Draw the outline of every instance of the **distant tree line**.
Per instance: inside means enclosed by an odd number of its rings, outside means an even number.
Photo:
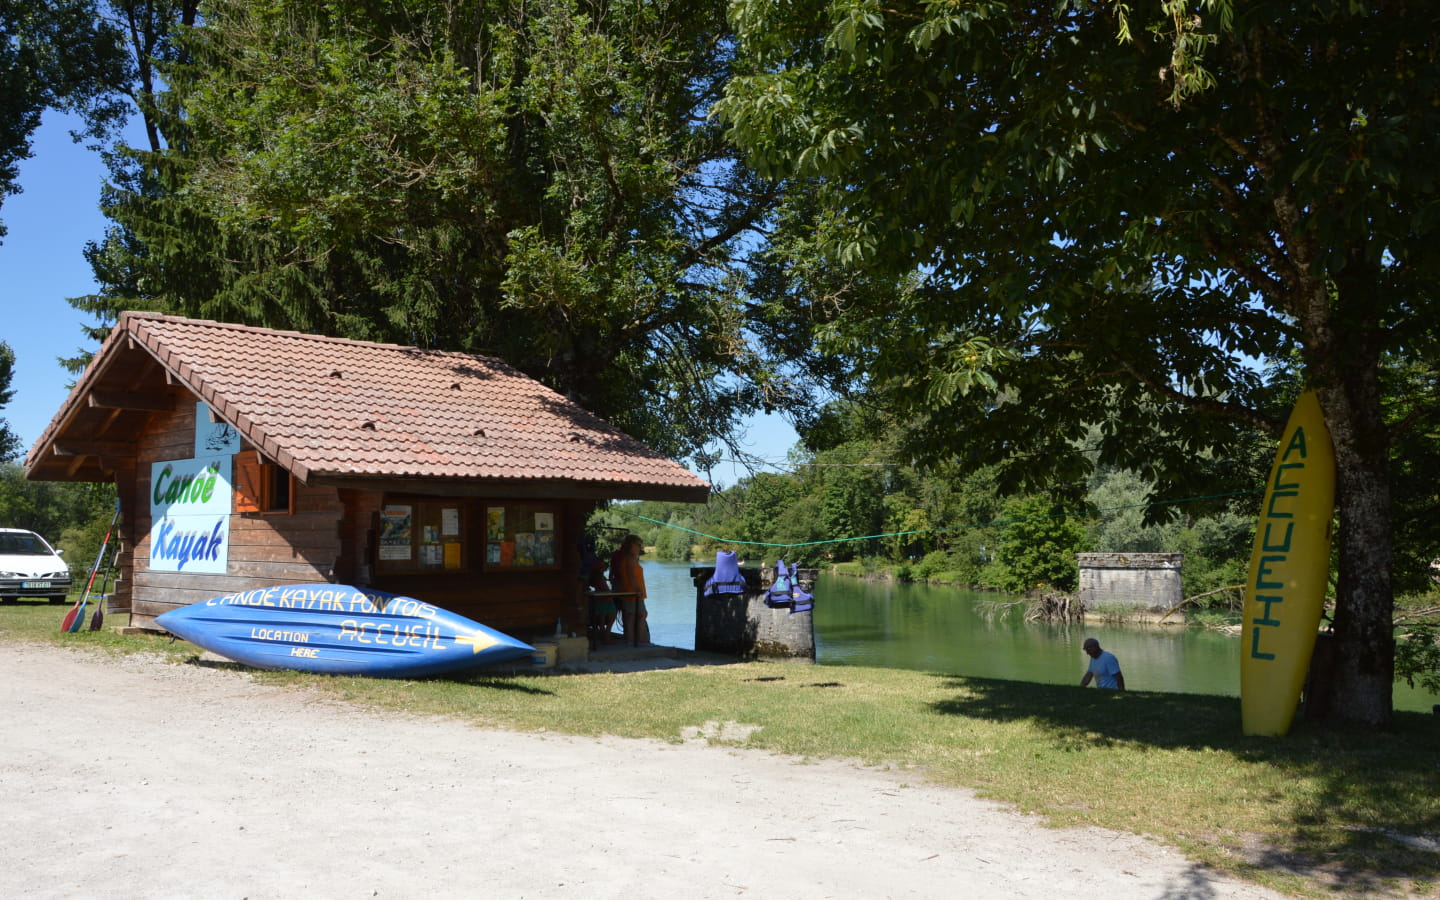
[[[25,529],[38,533],[59,550],[63,550],[73,578],[82,585],[95,559],[114,512],[115,486],[108,484],[38,482],[25,479],[22,467],[17,462],[0,461],[0,527]]]
[[[1073,592],[1077,586],[1079,552],[1183,552],[1184,589],[1188,597],[1239,585],[1245,578],[1259,494],[1246,493],[1209,498],[1173,498],[1188,501],[1175,510],[1156,510],[1149,484],[1134,471],[1098,464],[1076,492],[1005,494],[993,469],[965,472],[956,467],[918,468],[904,462],[896,445],[853,433],[865,416],[851,414],[849,435],[842,426],[831,430],[834,442],[819,449],[796,448],[787,473],[758,472],[713,495],[706,505],[654,502],[618,504],[597,512],[590,522],[600,533],[638,533],[660,558],[707,562],[718,549],[735,549],[750,565],[771,564],[782,555],[788,562],[822,566],[840,565],[852,573],[883,571],[896,578],[1019,593],[1037,591]],[[1219,593],[1215,602],[1233,602],[1237,592]]]

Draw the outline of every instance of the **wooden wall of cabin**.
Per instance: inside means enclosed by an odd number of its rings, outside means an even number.
[[[337,491],[343,510],[340,522],[341,551],[335,565],[336,582],[363,586],[374,583],[374,561],[378,515],[385,496],[380,491],[343,488]]]
[[[155,417],[139,442],[134,469],[116,477],[121,491],[124,545],[112,609],[129,607],[132,625],[152,628],[155,617],[170,609],[234,592],[273,585],[321,582],[350,583],[417,597],[518,637],[534,637],[553,633],[558,619],[563,630],[583,635],[587,617],[576,542],[596,504],[593,500],[544,499],[557,510],[555,567],[496,570],[485,565],[485,507],[517,501],[458,498],[450,501],[464,510],[468,565],[460,572],[386,574],[377,567],[379,516],[385,503],[404,502],[407,496],[368,490],[292,484],[293,513],[235,513],[230,516],[229,556],[226,574],[150,571],[150,500],[152,463],[194,457],[195,402],[187,397],[172,412]],[[407,498],[415,502],[447,499],[428,495]]]
[[[420,497],[354,492],[345,496],[357,506],[347,512],[347,518],[372,523],[364,530],[370,570],[376,574],[372,583],[377,589],[419,598],[521,639],[553,634],[558,620],[563,631],[584,635],[588,618],[583,586],[579,579],[579,551],[576,543],[596,502],[589,500],[546,500],[557,508],[555,567],[496,569],[485,564],[486,509],[490,506],[517,502],[468,498],[448,500],[463,509],[467,565],[463,571],[386,573],[377,563],[375,535],[379,532],[379,513],[384,504],[444,500],[433,496]]]
[[[134,557],[134,549],[136,541],[135,523],[135,465],[133,459],[127,459],[115,466],[112,473],[120,508],[120,518],[111,539],[114,547],[113,567],[114,571],[113,581],[104,591],[105,614],[125,614],[131,612],[132,604]],[[103,586],[97,585],[98,592]]]
[[[195,399],[181,400],[173,412],[155,417],[139,441],[138,456],[126,517],[132,550],[131,625],[151,628],[155,617],[171,609],[237,591],[283,584],[332,581],[340,554],[344,510],[335,488],[292,485],[293,513],[251,513],[231,515],[227,572],[223,574],[150,571],[150,496],[152,463],[194,458]]]

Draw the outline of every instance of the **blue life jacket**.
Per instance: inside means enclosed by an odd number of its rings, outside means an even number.
[[[800,585],[794,568],[788,568],[782,559],[777,561],[774,580],[766,595],[766,605],[775,608],[789,607],[790,614],[813,609],[814,601],[813,595],[803,590]]]
[[[791,575],[784,560],[780,559],[776,564],[774,580],[767,592],[765,603],[774,608],[791,605],[794,587]]]
[[[739,569],[736,551],[717,551],[714,573],[704,586],[704,596],[730,593],[745,593],[748,586]]]

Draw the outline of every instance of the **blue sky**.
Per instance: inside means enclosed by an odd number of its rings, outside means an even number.
[[[96,287],[82,253],[86,242],[102,238],[106,221],[96,208],[105,172],[100,156],[71,141],[66,117],[50,113],[32,141],[33,157],[20,165],[21,194],[6,199],[0,213],[9,230],[0,247],[0,334],[16,354],[16,370],[11,386],[16,395],[0,414],[20,436],[27,452],[63,402],[73,377],[56,359],[76,355],[78,349],[91,349],[80,329],[88,318],[67,303],[66,298],[92,293]]]
[[[19,435],[26,452],[40,436],[64,400],[73,377],[59,363],[57,358],[75,356],[80,349],[94,350],[79,329],[90,320],[67,303],[65,299],[92,293],[96,287],[82,252],[87,242],[102,239],[107,221],[97,210],[99,194],[106,173],[100,156],[69,139],[70,118],[50,113],[32,140],[33,157],[20,165],[21,194],[6,199],[0,213],[9,230],[0,247],[0,337],[15,351],[14,399],[0,414]],[[748,422],[747,451],[780,465],[797,439],[794,431],[779,416],[758,416]],[[745,472],[724,463],[712,473],[718,486],[732,486]]]

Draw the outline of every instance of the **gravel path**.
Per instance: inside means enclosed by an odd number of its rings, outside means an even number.
[[[1142,838],[1095,829],[1055,830],[963,791],[915,783],[915,776],[710,746],[694,733],[680,744],[505,732],[445,720],[359,710],[300,691],[260,687],[247,674],[141,657],[106,658],[50,647],[9,645],[0,657],[0,825],[4,825],[0,897],[173,898],[667,898],[1059,898],[1273,898],[1279,895],[1196,868],[1177,853]]]

